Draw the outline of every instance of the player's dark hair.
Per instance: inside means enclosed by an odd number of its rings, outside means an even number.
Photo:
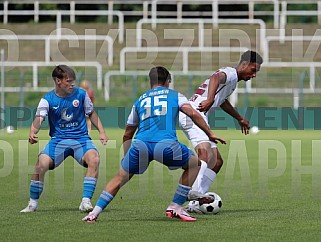
[[[164,67],[160,66],[156,66],[151,69],[149,73],[149,77],[151,84],[152,85],[159,84],[164,85],[167,80],[171,80],[171,76],[168,70]]]
[[[262,58],[258,53],[254,51],[249,50],[245,52],[241,55],[240,63],[244,61],[246,61],[252,63],[262,64],[263,63],[263,59]]]
[[[76,80],[76,76],[74,70],[69,67],[70,66],[64,65],[59,65],[55,67],[52,73],[52,77],[55,81],[56,78],[61,79],[62,79],[66,76],[68,76],[68,78],[72,80]]]

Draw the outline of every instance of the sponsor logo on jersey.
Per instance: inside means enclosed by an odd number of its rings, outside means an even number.
[[[71,121],[73,117],[73,113],[68,112],[68,108],[64,108],[61,113],[61,119],[65,120],[66,121]]]

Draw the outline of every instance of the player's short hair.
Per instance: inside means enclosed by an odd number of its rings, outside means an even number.
[[[244,61],[252,63],[262,64],[263,63],[263,59],[262,58],[258,53],[254,51],[249,50],[245,52],[241,55],[240,63]]]
[[[160,66],[152,67],[149,73],[149,77],[151,84],[152,85],[159,84],[164,85],[167,80],[171,80],[171,75],[168,70],[164,67]]]
[[[56,78],[61,79],[62,79],[66,76],[68,76],[68,79],[75,80],[76,80],[76,76],[74,70],[68,66],[66,65],[57,65],[52,72],[52,77],[55,81]]]

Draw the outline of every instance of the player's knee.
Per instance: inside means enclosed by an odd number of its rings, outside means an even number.
[[[85,162],[87,163],[88,167],[98,168],[99,166],[100,160],[98,155],[96,156],[94,156],[87,160],[89,161]]]
[[[46,173],[49,169],[50,164],[48,163],[41,162],[37,162],[36,166],[35,167],[35,173],[39,175],[42,175]]]
[[[216,164],[216,160],[214,154],[210,148],[205,148],[201,149],[198,149],[197,151],[198,157],[201,161],[202,160],[207,163],[207,167],[210,169],[212,169]]]
[[[202,160],[208,163],[209,159],[211,159],[211,154],[210,150],[206,149],[197,149],[198,158],[201,160]]]

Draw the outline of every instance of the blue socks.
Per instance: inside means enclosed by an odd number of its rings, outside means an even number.
[[[192,188],[181,184],[178,185],[180,186],[178,186],[173,198],[172,202],[177,204],[179,205],[183,205],[187,199],[187,196],[189,192],[191,189]]]
[[[102,210],[106,208],[109,203],[113,200],[114,196],[109,193],[105,191],[103,191],[100,196],[96,204],[96,206],[100,207]]]
[[[93,196],[95,189],[97,181],[97,179],[92,177],[85,177],[84,179],[83,188],[84,186],[83,195],[82,197],[85,198],[91,199]]]
[[[44,183],[41,181],[31,180],[30,185],[30,198],[35,200],[39,199],[41,194],[43,190]]]

